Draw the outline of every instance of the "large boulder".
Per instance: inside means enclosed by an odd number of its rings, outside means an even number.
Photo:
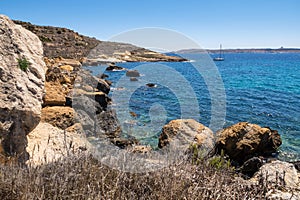
[[[57,161],[57,160],[78,152],[89,150],[91,148],[91,144],[86,140],[85,135],[77,132],[76,129],[70,130],[65,131],[53,126],[50,124],[41,122],[34,130],[27,135],[28,141],[27,151],[29,152],[30,158],[28,162],[33,165],[38,165],[51,162]]]
[[[196,121],[192,119],[178,119],[171,121],[166,125],[162,128],[162,132],[159,138],[159,145],[158,143],[159,148],[163,148],[169,145],[176,145],[175,149],[176,148],[186,150],[192,145],[197,145],[197,147],[203,149],[203,153],[207,153],[211,151],[214,147],[215,142],[214,141],[214,136],[212,131],[207,127]]]
[[[251,181],[259,181],[262,177],[264,181],[265,181],[270,185],[283,186],[288,189],[297,188],[298,188],[299,184],[299,180],[297,171],[294,166],[293,164],[277,160],[270,163],[268,163],[264,165],[260,168],[258,172],[257,171],[253,177],[252,177]]]
[[[97,90],[105,93],[108,94],[110,90],[110,86],[109,85],[105,80],[98,78],[97,77],[92,75],[91,73],[83,69],[79,71],[75,81],[75,87],[78,89],[83,89],[84,86],[88,85],[96,89]]]
[[[45,68],[45,64],[43,60],[43,47],[38,37],[31,32],[23,28],[19,25],[15,25],[7,16],[0,15],[0,93],[0,138],[1,144],[6,155],[9,156],[17,155],[20,161],[24,161],[27,157],[27,154],[25,150],[27,142],[26,135],[36,127],[40,121],[41,117],[41,108],[44,86]]]
[[[277,131],[269,128],[263,128],[258,125],[245,122],[240,122],[240,123],[233,125],[222,130],[217,132],[216,149],[220,152],[223,150],[225,154],[227,154],[232,160],[242,163],[250,158],[257,156],[269,156],[273,153],[275,153],[277,149],[282,143],[280,136]]]
[[[266,194],[267,199],[284,199],[288,200],[289,199],[296,200],[300,199],[300,179],[299,174],[295,168],[293,164],[277,160],[270,163],[264,164],[254,176],[249,180],[258,184],[263,184],[266,188],[268,190]]]

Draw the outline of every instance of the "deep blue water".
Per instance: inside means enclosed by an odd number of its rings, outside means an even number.
[[[280,157],[289,160],[300,160],[300,54],[243,54],[225,54],[225,61],[213,63],[211,60],[203,63],[202,75],[195,68],[195,64],[201,57],[189,54],[188,58],[194,58],[195,62],[167,63],[118,63],[118,65],[129,69],[142,66],[140,70],[142,75],[137,82],[130,82],[124,71],[114,72],[104,71],[113,82],[111,95],[114,101],[113,106],[121,113],[120,120],[124,125],[124,134],[132,135],[140,139],[142,143],[150,144],[154,147],[157,143],[157,138],[163,125],[173,119],[182,118],[194,118],[209,127],[212,117],[212,101],[218,105],[219,99],[211,100],[212,94],[205,77],[211,77],[210,84],[216,79],[209,69],[214,63],[222,79],[222,84],[216,84],[215,90],[222,94],[222,87],[224,83],[224,90],[226,106],[226,118],[222,126],[226,127],[241,121],[246,121],[278,130],[284,140],[280,150]],[[106,66],[88,67],[96,75],[105,69]],[[149,88],[144,85],[150,81],[158,85],[154,88]],[[130,117],[129,111],[136,113],[138,117]]]

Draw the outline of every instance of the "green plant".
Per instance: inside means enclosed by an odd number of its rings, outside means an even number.
[[[192,163],[198,165],[199,165],[199,164],[203,159],[204,161],[204,153],[203,151],[199,149],[197,144],[191,144],[189,147],[188,151],[189,151],[191,158]]]
[[[232,168],[230,160],[226,160],[224,155],[224,151],[222,149],[221,154],[222,155],[216,155],[209,159],[209,165],[217,169],[217,170],[224,169],[233,169],[233,166]]]
[[[19,58],[17,59],[18,63],[18,67],[23,71],[26,71],[31,64],[30,63],[27,59],[23,57],[24,58]]]

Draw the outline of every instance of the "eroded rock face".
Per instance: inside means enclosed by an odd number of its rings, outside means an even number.
[[[46,107],[42,109],[42,122],[45,122],[50,124],[63,130],[75,124],[75,119],[76,115],[74,109],[70,107],[54,106],[52,107]]]
[[[208,152],[213,149],[215,144],[214,139],[213,132],[207,127],[203,125],[192,119],[179,119],[177,120],[173,120],[163,127],[162,132],[159,138],[159,145],[158,143],[159,148],[163,148],[168,145],[176,145],[176,148],[184,149],[184,150],[188,149],[191,144],[196,145],[200,148],[200,147]]]
[[[246,122],[241,122],[217,132],[217,136],[216,147],[218,151],[224,150],[224,153],[228,155],[231,159],[240,163],[240,164],[252,157],[257,156],[268,156],[275,152],[282,142],[280,136],[276,130],[272,130],[269,128],[263,128],[255,124],[251,124]]]
[[[7,16],[0,15],[0,138],[5,154],[11,156],[17,154],[21,161],[26,159],[26,155],[25,150],[27,142],[26,135],[36,127],[40,120],[41,108],[44,86],[45,68],[45,64],[43,60],[43,47],[38,37],[31,32],[23,28],[19,25],[15,25]],[[28,62],[27,66],[22,71],[18,62],[18,58]]]

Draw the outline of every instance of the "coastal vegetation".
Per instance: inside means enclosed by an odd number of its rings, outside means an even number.
[[[254,183],[246,182],[230,169],[226,167],[219,167],[219,161],[213,163],[218,167],[212,167],[212,163],[206,160],[202,160],[193,165],[190,160],[186,159],[157,171],[137,174],[124,172],[116,170],[102,164],[91,156],[84,154],[69,156],[56,162],[43,165],[37,167],[29,166],[25,168],[18,166],[0,166],[0,198],[4,200],[13,199],[74,199],[264,199],[266,192],[272,189],[263,179],[258,183]]]

